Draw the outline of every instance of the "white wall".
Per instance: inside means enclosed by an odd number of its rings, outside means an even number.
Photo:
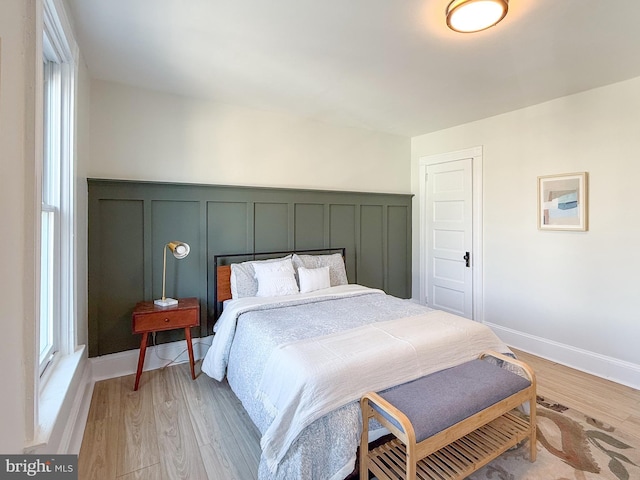
[[[85,170],[90,177],[214,184],[244,185],[402,193],[410,192],[410,138],[359,129],[334,126],[290,115],[256,110],[176,96],[97,80],[91,83],[91,159]]]
[[[33,381],[33,372],[28,372],[33,366],[34,351],[27,349],[28,339],[25,335],[25,329],[33,329],[34,323],[33,312],[34,296],[33,275],[33,227],[35,211],[33,180],[33,157],[29,158],[27,137],[33,133],[33,113],[27,110],[33,107],[34,97],[28,88],[34,85],[33,71],[35,67],[33,45],[28,45],[27,34],[33,36],[35,24],[33,17],[34,8],[32,2],[10,1],[0,3],[0,155],[1,163],[0,188],[0,222],[4,248],[0,249],[0,264],[2,268],[0,278],[0,324],[3,328],[0,343],[0,383],[3,387],[0,414],[0,452],[7,454],[21,452],[26,440],[32,390],[28,393],[28,383]],[[31,132],[28,132],[27,122],[31,122]]]
[[[40,432],[36,431],[35,398],[37,394],[35,343],[37,282],[35,272],[35,259],[38,253],[35,245],[36,227],[39,222],[35,164],[41,156],[36,139],[39,124],[36,120],[36,65],[43,60],[38,58],[36,45],[42,5],[38,0],[0,2],[0,206],[0,230],[4,243],[0,253],[1,272],[0,279],[0,323],[3,333],[0,343],[0,383],[3,387],[0,414],[0,452],[6,454],[23,453],[25,446],[32,444]],[[82,179],[77,198],[79,222],[76,242],[79,258],[77,266],[78,278],[78,344],[87,343],[86,236],[86,175],[80,167],[77,175]],[[88,157],[89,79],[87,69],[82,65],[78,86],[78,106],[79,120],[88,127],[78,126],[78,157]],[[73,398],[77,393],[74,389],[68,395],[52,428],[59,432],[67,428],[68,416]],[[49,451],[56,451],[59,445],[44,446]]]
[[[629,375],[618,380],[640,386],[640,298],[638,294],[640,265],[640,215],[637,210],[640,173],[640,77],[628,81],[562,98],[532,107],[418,137],[412,138],[412,191],[418,195],[419,157],[483,145],[484,231],[484,319],[512,341],[527,349],[606,376]],[[554,232],[537,230],[537,175],[589,172],[589,232]],[[414,297],[418,295],[418,202],[414,206]]]

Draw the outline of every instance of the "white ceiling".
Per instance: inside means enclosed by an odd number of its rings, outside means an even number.
[[[640,75],[640,0],[511,0],[509,14],[498,26],[476,34],[460,34],[447,30],[443,15],[449,0],[69,0],[81,48],[92,77],[176,94],[268,110],[283,111],[322,121],[412,136],[472,121]]]

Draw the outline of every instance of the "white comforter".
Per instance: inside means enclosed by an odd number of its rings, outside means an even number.
[[[280,344],[266,358],[262,366],[255,366],[263,372],[256,380],[252,398],[261,404],[271,419],[262,430],[263,461],[274,477],[279,464],[294,440],[308,426],[328,413],[356,400],[366,391],[381,390],[460,363],[476,357],[479,352],[490,349],[508,353],[508,348],[484,325],[439,311],[432,311],[425,314],[368,324],[326,335]],[[202,372],[218,380],[224,379],[238,319],[242,313],[274,307],[283,302],[283,297],[272,299],[247,298],[233,301],[225,310],[218,322],[212,346],[203,361]],[[383,292],[356,285],[345,285],[310,294],[291,295],[284,304],[303,304],[311,298],[339,298]],[[343,478],[352,466],[346,464],[333,467],[336,478]],[[415,309],[424,312],[424,306]]]
[[[227,305],[214,328],[215,333],[212,344],[203,361],[202,371],[220,382],[225,376],[230,348],[235,332],[237,319],[244,312],[261,309],[266,306],[283,303],[290,304],[303,303],[313,298],[336,298],[377,292],[383,294],[381,290],[373,289],[354,284],[349,284],[303,294],[290,295],[286,297],[247,297],[234,300]]]
[[[304,428],[327,413],[361,397],[366,391],[379,391],[464,362],[477,357],[476,352],[486,350],[509,351],[487,326],[441,311],[432,311],[422,315],[371,324],[318,338],[312,338],[281,345],[273,352],[267,363],[256,395],[274,416],[274,420],[262,437],[261,445],[269,467],[273,472],[291,444]]]

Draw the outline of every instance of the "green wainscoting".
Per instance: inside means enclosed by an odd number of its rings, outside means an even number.
[[[167,183],[89,179],[89,355],[92,357],[139,348],[140,337],[131,334],[131,313],[137,302],[161,297],[163,245],[172,240],[186,241],[192,248],[189,256],[179,261],[168,254],[166,295],[173,297],[199,297],[201,304],[201,327],[193,330],[193,336],[205,336],[211,334],[214,321],[214,278],[212,264],[214,255],[339,247],[346,247],[346,266],[349,282],[382,289],[395,296],[408,298],[411,294],[411,195]],[[178,330],[157,333],[157,343],[184,339],[184,332]]]

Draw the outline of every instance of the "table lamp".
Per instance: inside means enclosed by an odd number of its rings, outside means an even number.
[[[178,300],[171,298],[165,298],[166,273],[166,254],[167,248],[170,249],[176,259],[181,259],[186,257],[190,253],[190,248],[188,244],[180,241],[173,241],[165,244],[163,251],[163,273],[162,294],[162,298],[154,300],[154,304],[163,307],[175,305],[178,303]]]

